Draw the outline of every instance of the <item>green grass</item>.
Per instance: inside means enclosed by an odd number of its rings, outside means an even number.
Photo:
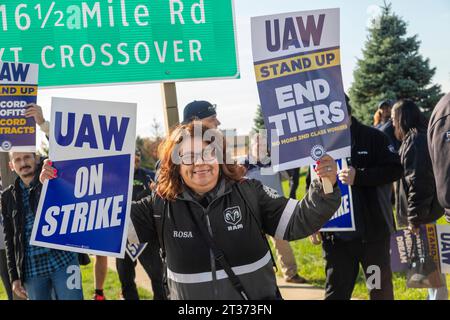
[[[108,269],[106,280],[104,286],[104,291],[105,295],[108,300],[119,300],[121,291],[120,281],[116,272]],[[84,298],[86,300],[92,299],[94,292],[94,279],[93,268],[94,258],[92,258],[91,264],[81,267],[82,273],[82,282]],[[153,296],[151,292],[142,288],[138,287],[138,291],[141,299],[146,300],[152,299]],[[0,300],[6,300],[7,296],[2,284],[0,284]]]
[[[314,245],[307,239],[291,242],[298,266],[300,274],[307,279],[314,285],[324,289],[325,281],[324,260],[322,257],[322,252],[321,245]],[[393,274],[394,295],[396,300],[424,300],[427,296],[427,289],[411,289],[406,287],[406,279],[405,274],[397,273]],[[368,299],[368,294],[362,270],[360,270],[352,297],[359,299]],[[305,174],[304,169],[301,175],[299,187],[297,190],[297,199],[302,199],[305,193]],[[286,196],[288,195],[289,185],[288,181],[283,181],[283,190]],[[447,282],[450,283],[450,276],[447,274]],[[438,223],[445,223],[445,219],[441,219]]]

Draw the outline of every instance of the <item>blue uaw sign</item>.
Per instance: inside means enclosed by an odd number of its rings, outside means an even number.
[[[131,201],[136,129],[136,104],[54,98],[52,104],[49,157],[58,171],[58,177],[44,183],[32,235],[32,244],[40,246],[77,252],[111,256],[124,258]]]
[[[324,232],[349,231],[355,231],[354,212],[353,208],[352,193],[351,186],[343,184],[338,178],[337,181],[338,185],[341,191],[341,204],[338,210],[326,224],[322,228],[320,231]],[[344,159],[337,160],[338,172],[343,169],[348,169],[347,161]],[[318,177],[314,170],[315,166],[311,166],[311,179],[317,179]]]
[[[339,9],[322,10],[282,14],[252,18],[252,43],[255,71],[259,94],[266,127],[270,136],[272,161],[275,171],[285,170],[313,164],[326,153],[337,159],[350,157],[350,142],[349,121],[341,75],[339,37]]]

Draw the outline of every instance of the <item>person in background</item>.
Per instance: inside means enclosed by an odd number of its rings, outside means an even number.
[[[151,280],[154,300],[166,300],[163,284],[163,267],[159,252],[160,248],[157,242],[148,244],[141,254],[139,255],[138,259]],[[124,259],[116,258],[116,266],[121,284],[122,291],[122,295],[125,300],[139,300],[138,290],[135,281],[135,272],[136,262],[132,261],[126,252]],[[149,187],[150,183],[154,180],[154,173],[141,167],[141,158],[142,154],[140,149],[136,148],[135,155],[135,162],[132,201],[137,201],[142,199],[151,194]]]
[[[391,100],[383,100],[378,104],[377,111],[378,111],[380,115],[380,119],[379,124],[375,127],[379,128],[390,120],[391,116],[392,102]]]
[[[428,138],[429,142],[428,146],[434,172],[434,176],[437,189],[438,200],[445,210],[445,214],[447,222],[450,222],[450,144],[450,93],[447,93],[440,101],[435,108],[430,119],[428,130]]]
[[[401,178],[403,172],[399,157],[390,145],[387,137],[377,129],[361,124],[356,118],[352,116],[350,100],[346,95],[348,113],[351,118],[350,128],[351,134],[351,158],[346,160],[349,165],[348,169],[342,169],[338,174],[339,180],[344,184],[352,186],[352,194],[355,225],[355,231],[343,232],[327,232],[321,233],[323,241],[322,246],[326,263],[325,269],[326,273],[325,300],[350,300],[361,265],[367,280],[373,273],[370,266],[379,266],[379,285],[368,285],[370,300],[394,300],[390,255],[390,238],[395,229],[393,213],[390,196],[392,183]]]
[[[382,115],[383,113],[383,120],[384,122],[377,127],[377,128],[387,136],[389,140],[390,146],[392,146],[397,153],[400,147],[400,142],[396,139],[394,131],[394,129],[391,117],[391,111],[390,111],[393,103],[392,100],[384,100],[379,103],[379,107],[383,108],[378,110],[383,110]],[[389,114],[388,116],[388,112],[389,110]]]
[[[300,169],[302,168],[294,168],[287,170],[287,171],[289,178],[289,187],[290,185],[289,197],[293,199],[296,199],[296,193],[299,185],[300,173]]]
[[[267,139],[258,134],[254,134],[251,136],[250,153],[245,165],[247,170],[246,177],[252,179],[259,180],[263,185],[272,189],[279,195],[283,195],[281,180],[281,173],[277,173],[273,172],[270,162],[269,153],[264,154],[265,158],[261,160],[260,153],[263,151],[267,151]],[[278,259],[285,281],[289,283],[295,283],[300,284],[307,283],[307,280],[298,274],[298,269],[293,251],[288,241],[280,239],[272,238]]]
[[[182,124],[187,124],[193,121],[199,121],[205,126],[212,129],[216,129],[220,126],[221,122],[217,119],[216,106],[207,101],[200,100],[196,100],[186,105],[183,111],[183,119]]]
[[[382,116],[382,112],[379,108],[375,113],[373,119],[373,127],[378,128],[382,125],[381,122]]]
[[[4,224],[5,242],[10,280],[12,281],[12,291],[21,298],[28,298],[32,300],[82,300],[83,296],[80,270],[77,253],[40,247],[30,244],[31,235],[38,203],[42,187],[37,172],[41,170],[37,163],[37,159],[35,153],[15,152],[9,152],[10,167],[18,176],[14,184],[5,189],[1,196],[2,215]],[[69,286],[69,278],[80,279],[73,286]],[[55,169],[52,173],[56,177],[57,173]]]
[[[398,218],[397,221],[407,221],[408,227],[413,233],[418,234],[418,228],[422,225],[429,223],[434,223],[444,214],[444,210],[440,205],[438,201],[435,181],[431,161],[428,150],[427,135],[427,120],[418,107],[412,100],[406,99],[397,102],[392,109],[392,118],[396,136],[398,140],[402,142],[399,153],[404,172],[403,176],[396,191],[396,210]],[[445,280],[445,275],[442,275],[444,286],[436,289],[429,289],[429,300],[448,300],[448,292]]]
[[[8,298],[8,300],[13,300],[13,294],[8,272],[6,252],[4,240],[3,223],[3,219],[1,213],[1,205],[0,207],[0,276],[5,290]],[[0,175],[0,197],[2,193],[2,188],[1,177]]]

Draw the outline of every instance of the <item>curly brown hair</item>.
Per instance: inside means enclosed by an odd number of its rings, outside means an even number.
[[[175,163],[173,157],[177,151],[183,140],[186,137],[191,139],[195,137],[194,133],[201,133],[198,129],[200,126],[203,141],[209,144],[214,143],[218,150],[217,157],[219,161],[220,172],[224,178],[229,180],[238,181],[242,179],[246,172],[245,167],[239,165],[234,161],[230,164],[225,163],[224,159],[232,159],[227,156],[226,140],[222,133],[218,130],[209,128],[200,124],[199,122],[191,122],[191,123],[177,126],[173,131],[159,146],[158,151],[160,162],[160,170],[158,178],[158,182],[156,191],[159,196],[170,201],[174,201],[183,190],[182,178],[180,172],[180,164]]]

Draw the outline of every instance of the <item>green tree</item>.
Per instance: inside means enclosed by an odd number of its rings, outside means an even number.
[[[254,120],[254,123],[253,130],[257,132],[258,131],[262,129],[265,129],[264,117],[262,111],[261,105],[257,105],[257,110],[253,122]]]
[[[369,34],[363,50],[363,58],[358,60],[354,75],[354,81],[349,91],[354,115],[367,124],[372,124],[373,116],[380,101],[386,99],[398,100],[404,98],[413,99],[423,111],[430,113],[442,95],[440,86],[430,84],[436,69],[430,67],[430,59],[424,59],[419,53],[420,42],[417,35],[407,37],[407,23],[400,17],[392,12],[391,4],[384,2],[381,15],[373,19],[369,30]]]

